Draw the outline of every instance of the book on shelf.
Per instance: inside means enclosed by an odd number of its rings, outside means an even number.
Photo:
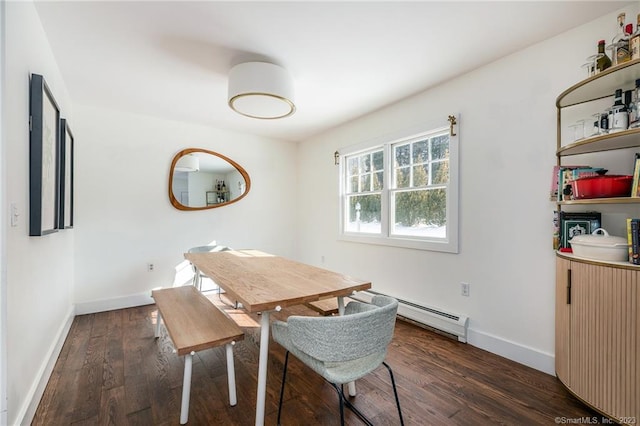
[[[556,211],[554,214],[554,249],[566,249],[570,248],[570,239],[577,235],[590,234],[597,229],[601,227],[601,213],[593,211],[589,212],[576,212]]]
[[[629,262],[636,265],[640,265],[640,219],[636,218],[627,218],[627,238],[629,245]]]
[[[640,189],[639,185],[640,175],[640,153],[636,153],[635,156],[634,163],[633,176],[631,193],[631,197],[640,197]]]
[[[601,167],[582,167],[569,170],[570,180],[576,180],[580,178],[597,176],[606,173],[605,169]]]
[[[586,172],[587,169],[591,169],[590,166],[582,165],[564,165],[560,166],[556,165],[553,170],[550,191],[550,201],[554,201],[559,202],[569,198],[565,197],[564,191],[568,186],[570,181],[574,179],[573,174],[573,170],[582,170]]]

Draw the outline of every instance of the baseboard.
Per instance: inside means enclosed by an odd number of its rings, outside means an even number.
[[[39,369],[34,382],[25,399],[25,403],[16,417],[16,424],[27,425],[31,424],[41,398],[44,393],[47,384],[53,371],[54,367],[70,329],[75,315],[75,308],[71,306],[51,346],[46,355],[45,360]]]
[[[76,303],[75,308],[76,315],[81,315],[127,308],[146,305],[155,303],[151,297],[151,291],[107,299]]]
[[[555,359],[554,354],[546,353],[533,348],[510,341],[493,335],[469,328],[468,331],[468,344],[475,346],[514,361],[551,375],[555,375]]]

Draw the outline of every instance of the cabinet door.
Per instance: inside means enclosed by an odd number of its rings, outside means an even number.
[[[619,419],[633,417],[640,418],[640,363],[637,358],[640,347],[640,312],[640,291],[638,291],[638,271],[576,262],[570,262],[572,295],[571,300],[570,370],[569,374],[572,390],[583,399],[599,410]]]
[[[570,350],[569,346],[570,326],[570,306],[568,298],[569,296],[569,275],[571,271],[570,267],[571,263],[569,260],[557,257],[556,266],[555,325],[555,368],[557,377],[568,387],[571,387],[569,372],[569,364]]]

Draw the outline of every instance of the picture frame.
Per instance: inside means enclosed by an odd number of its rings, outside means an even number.
[[[60,121],[60,172],[59,215],[59,229],[68,229],[73,228],[74,206],[74,137],[67,120],[63,118]]]
[[[41,236],[57,232],[59,228],[59,201],[60,187],[59,170],[60,109],[42,75],[32,74],[30,85],[30,161],[29,196],[30,204],[29,236]]]

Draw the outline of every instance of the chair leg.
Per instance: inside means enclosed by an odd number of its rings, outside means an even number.
[[[341,423],[340,421],[341,426],[344,426],[344,412],[343,395],[343,391],[342,386],[341,384],[339,389],[336,384],[332,383],[330,383],[334,388],[336,391],[338,395],[340,417]]]
[[[392,370],[386,362],[383,362],[383,365],[388,369],[394,393],[397,407],[399,415],[400,421],[401,426],[404,426],[404,423],[399,399],[395,382],[394,377]]]
[[[279,401],[278,412],[277,421],[277,425],[280,425],[281,413],[283,399],[285,383],[289,356],[289,351],[287,350],[286,352],[284,366],[283,371],[282,382]]]
[[[364,423],[368,426],[373,426],[373,423],[358,409],[345,397],[342,384],[339,389],[336,384],[331,383],[334,388],[338,394],[340,400],[341,418],[341,425],[344,425],[343,404],[355,414]]]

